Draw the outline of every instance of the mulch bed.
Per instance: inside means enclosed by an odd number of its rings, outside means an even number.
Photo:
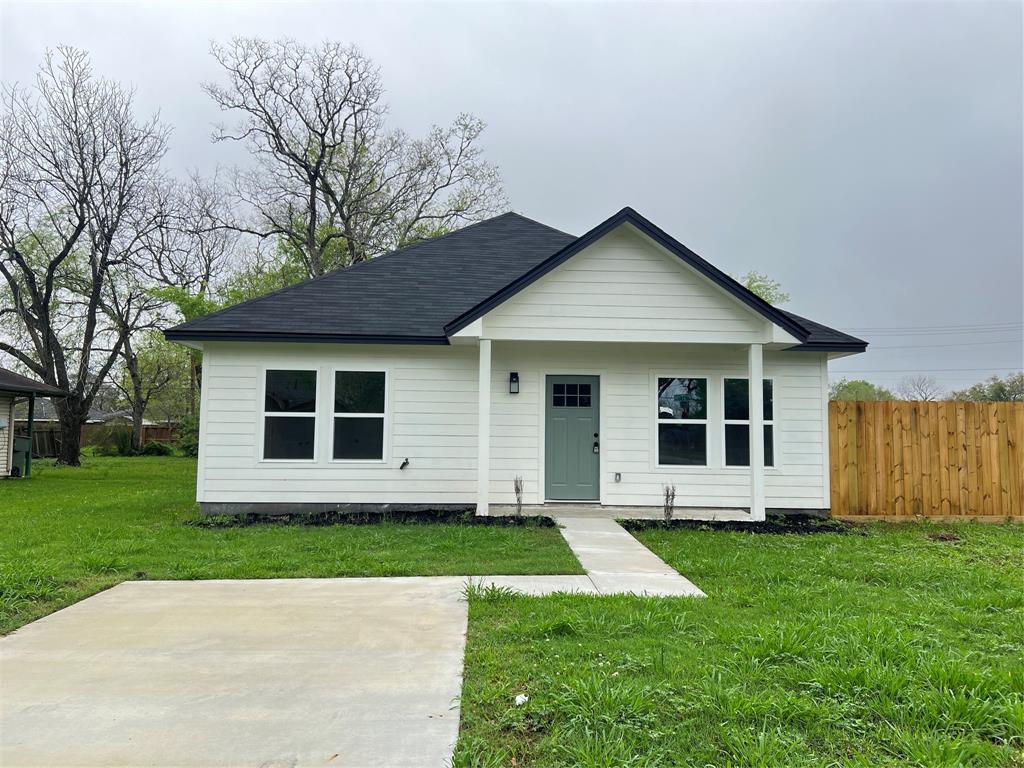
[[[185,521],[187,525],[203,528],[231,528],[263,525],[322,526],[345,525],[414,524],[453,524],[469,526],[525,526],[547,528],[555,527],[555,523],[550,517],[520,516],[477,516],[471,511],[436,510],[431,511],[345,512],[308,513],[304,514],[259,514],[225,515],[199,517]]]
[[[769,516],[764,522],[676,520],[626,520],[621,522],[624,528],[631,531],[658,529],[674,530],[683,529],[733,531],[772,535],[789,534],[807,535],[822,533],[836,533],[840,534],[861,533],[860,526],[834,519],[829,519],[808,515]]]

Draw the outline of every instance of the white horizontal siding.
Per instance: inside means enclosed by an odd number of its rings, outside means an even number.
[[[486,336],[495,340],[527,340],[728,343],[765,342],[770,323],[671,254],[626,224],[570,258],[570,259],[487,314],[483,321]]]
[[[477,349],[466,347],[412,347],[351,345],[210,344],[205,352],[204,441],[200,470],[199,501],[214,502],[474,503],[476,487],[476,401]],[[261,376],[265,368],[317,369],[319,376],[319,399],[317,460],[312,463],[261,462]],[[333,369],[347,367],[388,371],[389,449],[387,461],[375,463],[342,463],[330,461]],[[405,458],[411,463],[405,470],[398,469]]]
[[[723,376],[746,377],[746,350],[694,345],[620,344],[575,344],[506,342],[493,345],[492,419],[498,419],[515,403],[516,412],[525,414],[518,436],[523,437],[529,428],[535,428],[532,454],[512,457],[494,432],[491,448],[491,502],[505,504],[514,502],[513,478],[523,476],[526,503],[543,502],[543,377],[548,374],[587,374],[600,376],[601,417],[601,502],[608,505],[662,505],[663,485],[675,483],[677,506],[723,507],[749,505],[750,480],[747,468],[724,467],[721,387]],[[765,376],[773,379],[776,467],[766,469],[767,506],[781,508],[822,508],[828,506],[823,477],[822,415],[823,411],[822,357],[818,354],[766,352],[764,358]],[[655,374],[703,376],[709,379],[708,467],[657,468],[653,384]],[[507,394],[507,378],[512,369],[520,373],[520,395]],[[621,482],[614,483],[615,472],[621,473]]]
[[[210,502],[329,502],[473,504],[476,500],[477,348],[471,345],[436,347],[328,345],[211,344],[205,354],[204,420],[199,499]],[[722,459],[721,377],[746,375],[745,349],[693,345],[497,342],[493,343],[490,489],[492,503],[514,503],[513,479],[522,475],[526,503],[543,501],[543,377],[547,374],[591,374],[600,376],[602,502],[611,505],[660,505],[664,484],[676,484],[678,506],[746,506],[749,502],[749,472],[743,468],[725,468]],[[824,393],[822,355],[765,352],[765,375],[774,379],[776,467],[765,470],[768,507],[817,508],[828,506],[823,438]],[[331,370],[345,365],[389,371],[390,452],[384,463],[339,464],[330,461]],[[317,462],[296,464],[259,461],[261,375],[265,367],[316,368],[321,374]],[[706,376],[709,380],[708,467],[669,469],[656,467],[652,377],[656,374]],[[520,394],[508,394],[508,373],[520,373]],[[398,468],[405,457],[411,462],[406,471]]]
[[[13,449],[13,398],[6,396],[0,396],[0,477],[9,476],[12,463]],[[6,421],[6,426],[1,425]]]

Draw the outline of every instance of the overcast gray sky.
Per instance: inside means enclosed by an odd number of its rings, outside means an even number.
[[[240,160],[231,148],[209,143],[211,125],[219,116],[198,84],[218,77],[208,43],[237,35],[288,36],[312,43],[328,38],[356,43],[381,66],[395,125],[417,134],[466,110],[487,121],[486,155],[501,167],[512,209],[578,235],[628,204],[721,268],[735,275],[755,268],[780,280],[793,297],[787,308],[867,338],[875,347],[867,354],[833,363],[833,377],[856,374],[892,386],[907,373],[927,373],[949,388],[1024,366],[1024,265],[1022,169],[1022,6],[1019,2],[681,3],[482,3],[0,3],[0,73],[4,82],[29,80],[47,47],[68,43],[90,50],[97,73],[135,85],[141,109],[158,110],[174,127],[171,169],[208,168]]]

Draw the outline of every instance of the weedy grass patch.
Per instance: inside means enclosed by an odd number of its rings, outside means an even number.
[[[1024,766],[1024,528],[1017,526],[870,525],[852,535],[837,532],[764,536],[739,531],[651,528],[635,532],[639,539],[708,593],[707,599],[570,596],[524,597],[496,593],[472,595],[460,735],[455,766],[766,766]],[[520,693],[529,697],[520,707],[513,702]]]

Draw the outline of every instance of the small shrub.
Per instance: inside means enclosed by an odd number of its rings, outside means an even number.
[[[130,425],[112,423],[99,426],[90,438],[90,443],[94,446],[96,455],[103,456],[128,456],[133,455],[132,444],[132,429]]]
[[[199,439],[199,421],[197,417],[193,416],[186,416],[181,422],[177,445],[178,450],[185,456],[194,457],[198,457]]]
[[[523,479],[521,475],[517,475],[514,479],[514,490],[516,502],[516,515],[522,515],[523,493]]]
[[[169,456],[172,454],[173,450],[171,445],[157,441],[146,443],[142,451],[142,455],[153,456]]]
[[[672,521],[674,513],[674,507],[676,491],[675,484],[663,486],[663,511],[664,521],[667,523]]]

